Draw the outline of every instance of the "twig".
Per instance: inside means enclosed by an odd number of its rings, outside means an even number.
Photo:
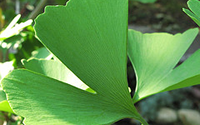
[[[39,13],[40,11],[45,5],[47,1],[48,0],[41,0],[40,2],[35,9],[29,16],[29,19],[33,19],[36,18],[36,17]]]

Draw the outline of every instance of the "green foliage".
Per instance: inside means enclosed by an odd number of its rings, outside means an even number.
[[[13,65],[13,61],[7,62],[5,62],[5,58],[7,50],[17,45],[21,44],[21,40],[20,42],[21,36],[17,34],[19,34],[21,30],[28,26],[32,23],[32,20],[29,20],[25,22],[19,24],[17,23],[21,16],[22,15],[17,15],[3,31],[1,31],[0,36],[0,49],[2,50],[3,54],[3,62],[5,63],[0,63],[0,80],[2,80],[10,71],[14,69]],[[4,91],[3,92],[1,85],[0,87],[0,111],[11,112],[9,113],[14,113],[9,104],[6,98]]]
[[[34,37],[34,32],[33,27],[31,30],[31,26],[32,20],[28,20],[23,22],[18,23],[20,20],[21,15],[20,14],[16,16],[12,19],[9,18],[16,14],[9,12],[15,12],[11,9],[5,10],[5,11],[0,8],[0,22],[1,26],[0,27],[2,31],[0,33],[0,61],[4,63],[0,63],[0,81],[10,72],[15,68],[13,67],[18,67],[17,63],[19,63],[22,57],[18,58],[17,53],[18,55],[19,47],[21,50],[22,45],[24,42],[28,42]],[[16,118],[13,121],[12,117],[14,113],[7,100],[5,92],[3,91],[1,85],[0,87],[0,112],[2,116],[0,117],[4,117],[3,121],[7,121],[7,124],[16,124],[20,125],[17,123],[23,120]],[[22,51],[24,52],[20,51],[23,53],[23,59],[25,56],[24,57],[25,53],[27,55],[28,51]],[[28,48],[35,47],[36,40],[35,38],[34,43],[31,47]],[[7,26],[7,22],[8,22],[11,21]],[[33,37],[29,37],[31,36],[30,33]],[[12,60],[13,61],[8,61],[8,60]],[[31,57],[27,56],[27,58]],[[7,8],[7,7],[8,6],[4,7]],[[3,3],[2,1],[1,4]],[[0,5],[3,6],[5,5]],[[2,118],[1,121],[2,123]]]
[[[200,51],[198,51],[190,58],[186,61],[180,66],[176,68],[175,67],[178,62],[183,55],[189,47],[195,38],[198,33],[198,28],[195,29],[191,29],[182,34],[171,35],[166,33],[143,34],[139,32],[133,30],[129,30],[128,51],[128,55],[134,67],[137,78],[137,85],[135,94],[133,99],[135,103],[136,102],[150,95],[161,92],[189,86],[193,85],[200,84],[194,80],[199,79],[196,75],[200,74],[200,71],[196,69],[200,68],[198,64],[200,61],[197,57],[200,57]],[[186,84],[184,80],[187,80]],[[191,77],[196,76],[193,78]]]
[[[190,7],[190,10],[183,8],[183,11],[195,22],[200,26],[200,1],[198,0],[190,0],[187,2],[189,9]]]
[[[39,58],[42,57],[48,56],[48,53],[46,53],[45,54],[45,50],[41,50],[42,51],[44,51],[44,55],[38,54],[40,55],[35,54],[38,53],[35,51],[40,51],[40,49],[42,47],[43,47],[41,43],[35,38],[35,34],[32,26],[28,26],[26,31],[21,32],[21,33],[13,38],[11,38],[4,41],[6,41],[10,43],[16,43],[14,42],[15,40],[17,44],[17,48],[15,48],[15,44],[12,48],[13,49],[9,49],[9,60],[13,60],[15,61],[14,66],[15,68],[22,67],[21,60],[23,58],[28,59],[35,56]],[[34,51],[36,52],[33,52]]]
[[[25,68],[33,71],[36,72],[40,73],[47,76],[58,80],[69,84],[73,85],[78,88],[86,90],[86,89],[90,88],[87,86],[79,79],[64,65],[61,62],[54,60],[35,59],[31,59],[27,61],[25,60],[22,61]],[[49,68],[52,67],[53,65],[53,68]]]
[[[13,111],[10,106],[6,98],[6,95],[2,89],[1,85],[0,87],[0,111],[3,111],[13,113]],[[12,70],[14,69],[12,60],[11,62],[0,63],[0,81]]]
[[[31,25],[32,21],[33,20],[29,20],[25,22],[18,24],[17,23],[21,16],[22,15],[17,15],[6,28],[6,29],[2,31],[0,35],[0,39],[1,41],[9,38],[17,34],[23,29],[28,26]]]
[[[21,30],[22,30],[26,27],[30,25],[31,25],[32,21],[33,20],[29,20],[25,22],[19,23],[19,24],[17,23],[21,16],[22,15],[17,15],[4,30],[1,31],[0,36],[0,48],[3,54],[3,59],[1,59],[3,63],[4,62],[6,61],[6,55],[8,50],[12,48],[14,50],[16,50],[17,47],[20,46],[23,41],[22,38]]]
[[[38,38],[48,49],[54,56],[55,60],[47,60],[34,58],[27,60],[23,60],[23,64],[28,69],[21,69],[15,70],[5,77],[2,81],[3,88],[7,95],[10,104],[15,113],[26,118],[24,122],[31,125],[39,124],[46,125],[56,124],[61,125],[65,124],[70,125],[75,124],[92,125],[109,124],[123,118],[135,118],[145,125],[149,125],[139,114],[134,106],[134,103],[148,96],[161,92],[198,84],[200,83],[198,64],[200,60],[196,57],[200,57],[200,51],[198,51],[179,67],[175,67],[181,57],[188,48],[198,33],[198,29],[191,29],[181,34],[174,35],[163,33],[143,34],[133,30],[128,30],[128,0],[71,0],[64,6],[49,6],[45,8],[45,12],[36,18],[34,28]],[[137,87],[133,100],[129,92],[126,71],[127,52],[137,75]],[[36,55],[35,57],[46,57],[50,54],[44,54],[48,51],[39,50],[35,53],[42,53],[40,56]]]
[[[76,88],[69,85],[29,70],[17,70],[12,73],[2,81],[4,89],[7,94],[13,109],[18,114],[26,117],[25,123],[30,124],[35,124],[35,121],[40,121],[36,124],[85,124],[107,124],[126,117],[133,117],[145,123],[136,110],[131,99],[128,89],[128,85],[126,75],[126,52],[128,9],[128,1],[121,0],[117,1],[113,0],[108,1],[90,0],[85,0],[79,1],[73,0],[67,3],[67,6],[47,7],[46,6],[45,13],[37,18],[35,27],[37,36],[54,55],[59,59],[87,85],[97,93],[97,94],[90,93]],[[48,67],[60,71],[59,69],[52,65]],[[12,99],[12,93],[17,94],[16,99]],[[53,16],[57,16],[53,19],[60,19],[56,21],[49,18]],[[35,119],[35,118],[38,113],[42,116]],[[93,14],[100,12],[97,17]],[[93,19],[85,18],[86,17],[94,17]],[[48,111],[51,115],[45,115]],[[101,9],[102,6],[106,9]],[[44,119],[49,119],[48,122]],[[44,105],[41,107],[37,105]],[[63,33],[62,37],[59,36]],[[56,15],[52,13],[57,13]],[[113,20],[118,20],[114,22]]]
[[[33,55],[31,57],[35,58],[39,58],[46,59],[48,60],[52,58],[53,56],[45,47],[41,47],[43,48],[40,48],[36,50],[34,50],[31,54]]]
[[[9,104],[7,100],[6,101],[6,96],[3,90],[2,89],[1,87],[0,89],[0,111],[11,112],[9,113],[14,113]]]
[[[3,54],[3,59],[0,59],[3,63],[4,62],[9,59],[10,60],[14,60],[14,66],[16,67],[20,67],[21,65],[21,60],[22,58],[26,58],[27,59],[31,57],[31,53],[32,51],[37,49],[42,46],[39,42],[35,37],[34,30],[32,26],[30,26],[32,22],[32,20],[30,19],[24,22],[18,23],[16,22],[19,22],[21,15],[19,14],[13,19],[5,29],[1,31],[0,36],[0,48]],[[23,29],[27,29],[23,31],[22,31]]]

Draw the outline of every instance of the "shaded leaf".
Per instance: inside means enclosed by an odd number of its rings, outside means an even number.
[[[189,9],[190,7],[190,10],[183,8],[183,10],[193,21],[194,19],[194,23],[195,21],[200,27],[200,1],[198,0],[190,0],[187,2]]]

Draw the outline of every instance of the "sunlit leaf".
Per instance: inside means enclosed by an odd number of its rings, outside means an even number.
[[[45,13],[41,15],[36,19],[35,24],[36,35],[45,46],[65,65],[79,78],[88,86],[96,92],[96,94],[85,91],[60,81],[53,79],[42,74],[37,70],[32,71],[26,70],[15,70],[2,81],[3,87],[7,95],[11,106],[17,114],[25,117],[25,123],[33,125],[38,124],[46,125],[55,124],[61,125],[66,124],[76,124],[93,125],[108,124],[123,118],[131,117],[139,120],[146,125],[148,124],[146,123],[137,112],[134,106],[128,90],[128,85],[126,75],[126,56],[128,8],[128,0],[76,0],[72,0],[67,3],[67,6],[49,6],[45,8]],[[52,72],[58,70],[56,66],[51,68],[56,68]],[[44,68],[45,66],[40,67]]]
[[[33,21],[31,19],[26,21],[27,22],[23,22],[19,24],[17,24],[17,23],[21,16],[20,14],[16,16],[6,28],[5,30],[1,31],[0,36],[0,40],[3,40],[8,38],[19,33],[22,29],[32,24]]]
[[[161,81],[161,84],[165,84],[169,86],[162,91],[167,91],[180,88],[186,87],[194,85],[200,84],[200,54],[200,50],[198,50],[182,64],[173,70],[166,78]]]
[[[0,111],[9,112],[10,113],[14,113],[9,104],[7,100],[4,100],[0,102]]]
[[[101,94],[93,94],[79,89],[67,84],[48,77],[43,76],[43,75],[26,70],[15,70],[2,81],[4,89],[8,96],[8,99],[15,113],[26,117],[25,122],[27,124],[33,124],[52,125],[56,123],[60,125],[64,124],[68,125],[75,124],[96,125],[112,123],[114,121],[127,117],[133,117],[137,119],[141,119],[138,114],[136,115],[134,107],[129,103],[123,104],[123,102],[119,103],[116,101]],[[25,75],[27,77],[21,77]],[[122,101],[126,101],[125,99]]]
[[[0,101],[0,111],[6,111],[4,112],[14,113],[9,104],[7,100],[6,101],[6,97],[3,101]],[[1,91],[0,89],[0,94],[4,93],[5,92],[1,92],[2,90]],[[1,96],[3,95],[0,95],[0,97]]]
[[[56,56],[75,74],[85,83],[93,89],[98,92],[104,93],[105,95],[109,95],[111,93],[116,93],[116,89],[121,88],[120,91],[126,95],[128,92],[128,86],[126,78],[126,47],[127,17],[128,5],[126,0],[122,0],[114,1],[116,0],[102,1],[97,0],[95,1],[89,0],[85,0],[77,2],[76,0],[72,0],[67,3],[67,6],[60,6],[54,7],[50,6],[45,8],[45,13],[37,18],[35,28],[37,36],[46,47]],[[95,16],[94,12],[98,12],[101,11],[101,13]],[[124,95],[120,95],[122,99]],[[53,16],[54,20],[51,20]],[[117,9],[121,8],[120,11]]]
[[[1,84],[0,87],[0,111],[3,111],[13,113],[13,111],[10,106],[6,98],[6,94],[5,93],[2,89]],[[13,63],[11,60],[10,62],[0,63],[0,81],[11,71],[14,69],[13,64]]]
[[[153,94],[160,92],[170,86],[177,84],[176,80],[178,80],[179,79],[175,78],[180,76],[179,82],[194,75],[200,73],[197,71],[192,71],[188,72],[188,71],[192,65],[193,67],[199,69],[193,65],[187,63],[183,64],[182,68],[173,69],[191,44],[194,39],[198,33],[198,28],[194,29],[190,29],[182,34],[173,35],[165,33],[161,33],[143,34],[137,31],[129,30],[128,51],[128,55],[134,67],[137,78],[137,84],[136,91],[134,97],[134,102]],[[170,82],[166,81],[161,81],[166,78],[167,80],[171,79],[175,80]],[[190,86],[195,84],[188,82],[186,86]],[[169,76],[175,73],[177,75]],[[173,87],[174,90],[178,87]],[[187,72],[186,75],[183,71]],[[200,83],[200,80],[198,83],[194,83],[196,84]],[[194,58],[192,60],[196,61]],[[189,63],[193,61],[188,61]],[[182,69],[184,68],[189,68],[187,69]],[[198,66],[198,63],[195,65]],[[200,58],[198,54],[198,58]]]
[[[36,50],[35,50],[31,53],[33,58],[40,58],[47,59],[48,60],[52,58],[54,56],[44,47],[40,48]]]
[[[58,80],[69,84],[81,89],[85,90],[89,88],[87,85],[86,85],[78,78],[64,65],[61,62],[53,60],[35,59],[34,59],[27,60],[23,60],[23,63],[26,69],[32,70],[32,71],[40,73],[47,76]]]

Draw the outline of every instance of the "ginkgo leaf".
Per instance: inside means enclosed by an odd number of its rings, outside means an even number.
[[[187,2],[189,9],[190,7],[190,10],[183,8],[183,10],[193,21],[194,19],[194,23],[195,21],[200,27],[200,1],[198,0],[190,0]]]
[[[72,0],[67,3],[67,6],[49,6],[45,8],[45,13],[41,15],[36,19],[36,23],[34,27],[36,31],[37,36],[43,44],[73,72],[79,78],[87,85],[98,93],[99,92],[107,96],[112,95],[115,93],[120,93],[121,98],[127,98],[128,94],[128,87],[126,75],[126,54],[127,26],[128,0],[100,0],[84,0],[80,1]],[[116,89],[120,89],[120,91],[116,91]],[[100,13],[97,16],[96,13]],[[52,17],[54,18],[52,21]]]
[[[1,84],[0,87],[0,111],[3,111],[13,113],[13,111],[10,106],[6,98],[6,94],[5,93],[2,89]],[[14,69],[13,65],[13,61],[8,62],[0,63],[0,81],[11,71]]]
[[[168,77],[171,73],[175,72],[174,68],[193,41],[198,33],[198,29],[196,27],[195,29],[191,29],[181,34],[172,35],[167,33],[156,33],[148,34],[150,33],[143,34],[137,31],[131,30],[129,30],[128,39],[128,55],[130,59],[135,70],[135,71],[137,78],[137,82],[136,91],[133,99],[135,103],[136,102],[146,97],[151,95],[162,91],[168,87],[178,83],[174,82],[169,83],[167,82],[163,82],[162,80]],[[185,79],[192,75],[188,75],[186,76],[179,78],[183,80]],[[185,86],[190,86],[193,84],[189,83]],[[199,73],[194,71],[194,74]],[[182,68],[177,68],[177,70],[180,69]],[[175,76],[178,77],[178,74]],[[187,67],[184,65],[183,63],[184,67]],[[178,72],[176,73],[180,73],[182,72]],[[192,73],[193,71],[189,72]],[[196,59],[191,59],[194,60]]]
[[[20,115],[25,117],[25,124],[30,125],[39,125],[37,124],[46,125],[52,125],[56,124],[61,125],[70,125],[74,124],[93,125],[98,125],[111,123],[124,117],[133,117],[135,113],[132,105],[127,105],[125,108],[124,105],[113,100],[107,98],[99,94],[93,94],[82,90],[67,84],[31,71],[25,70],[14,70],[9,76],[5,77],[2,82],[10,104],[15,112]],[[139,119],[136,115],[135,117]]]
[[[47,76],[58,80],[69,84],[81,89],[85,90],[89,88],[89,87],[82,82],[79,78],[68,69],[65,65],[58,61],[53,60],[37,59],[32,58],[32,59],[27,60],[23,60],[22,62],[26,69],[32,70],[32,71],[40,73]]]
[[[7,100],[6,99],[6,95],[0,86],[0,111],[11,112],[9,113],[14,113],[9,104]]]
[[[50,60],[53,56],[45,47],[41,47],[43,48],[40,48],[36,50],[35,50],[30,54],[32,55],[31,58],[37,58],[41,59],[39,58]]]
[[[186,61],[172,71],[166,78],[161,81],[161,84],[165,84],[169,86],[162,91],[167,91],[180,88],[186,87],[194,85],[200,84],[200,54],[200,50],[197,50],[194,54],[189,57]]]
[[[128,19],[128,0],[70,0],[66,6],[49,6],[45,8],[45,13],[40,15],[35,21],[34,29],[39,40],[65,65],[79,78],[88,86],[96,92],[95,94],[82,90],[60,81],[50,78],[35,70],[34,71],[24,70],[16,70],[3,79],[2,84],[12,108],[19,115],[26,117],[25,123],[33,125],[36,124],[48,125],[53,124],[63,125],[64,124],[81,124],[86,125],[107,124],[126,117],[132,117],[147,125],[147,124],[141,117],[134,106],[128,90],[128,85],[126,75],[126,51]],[[56,70],[57,67],[52,67]]]

